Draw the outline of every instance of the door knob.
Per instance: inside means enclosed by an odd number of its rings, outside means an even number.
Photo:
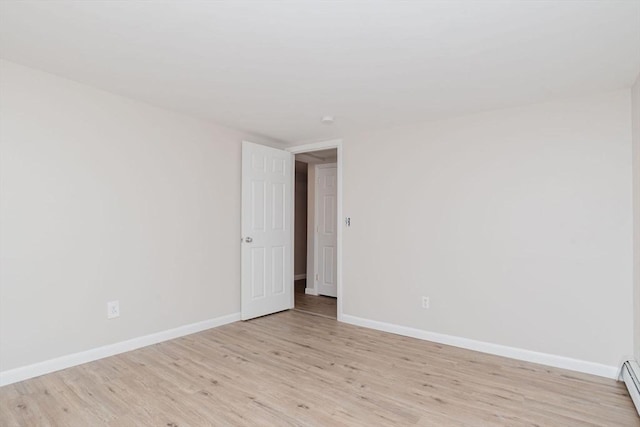
[[[245,240],[245,242],[250,243],[253,241],[252,237],[246,237]]]

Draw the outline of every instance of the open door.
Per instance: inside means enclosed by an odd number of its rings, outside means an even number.
[[[242,148],[242,209],[241,226],[242,232],[241,255],[241,318],[245,320],[293,308],[292,223],[292,211],[293,159],[292,154],[286,151],[243,141]]]
[[[337,171],[337,164],[331,164],[316,165],[316,190],[315,195],[316,247],[316,288],[319,295],[337,297]]]

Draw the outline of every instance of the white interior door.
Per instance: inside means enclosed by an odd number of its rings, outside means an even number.
[[[242,230],[241,269],[241,317],[245,320],[288,309],[293,308],[292,227],[292,209],[293,161],[292,154],[285,151],[243,141],[242,150],[242,211],[241,226]]]
[[[319,295],[337,297],[337,165],[333,164],[316,165],[316,251],[317,257],[316,272],[317,288]]]

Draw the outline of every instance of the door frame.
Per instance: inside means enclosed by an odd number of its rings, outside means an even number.
[[[337,151],[337,216],[336,220],[337,228],[337,261],[336,270],[337,276],[336,280],[337,290],[337,320],[342,322],[343,314],[343,292],[342,269],[342,257],[343,249],[342,245],[343,235],[343,223],[342,219],[343,213],[343,171],[342,148],[342,139],[331,139],[333,140],[322,141],[313,143],[298,145],[286,148],[285,150],[293,154],[299,154],[335,148]],[[292,203],[292,216],[294,222],[295,220],[295,203]],[[293,188],[295,191],[295,174],[293,174]],[[293,269],[294,267],[292,261],[292,267],[291,277],[295,277]],[[292,235],[292,245],[295,245],[293,234]],[[292,161],[295,166],[295,155]]]

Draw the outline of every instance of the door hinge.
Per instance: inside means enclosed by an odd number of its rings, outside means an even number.
[[[315,276],[315,280],[318,281],[319,281],[319,273],[316,273]]]

